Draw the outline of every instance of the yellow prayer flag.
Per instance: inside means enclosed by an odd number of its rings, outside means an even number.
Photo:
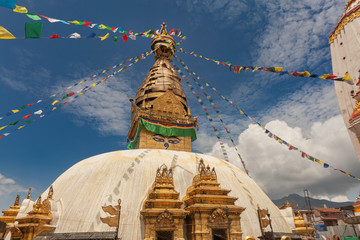
[[[350,73],[346,73],[344,77],[343,76],[342,80],[347,81],[353,81],[349,74]]]
[[[139,60],[140,59],[136,59],[134,63],[138,62]]]
[[[9,125],[4,125],[6,126],[0,127],[0,131],[1,130],[7,127]]]
[[[307,71],[305,71],[301,74],[305,77],[309,77],[310,75],[311,74]]]
[[[83,79],[81,82],[78,83],[81,84],[85,81]]]
[[[81,95],[84,93],[82,92],[80,93],[78,94]]]
[[[245,114],[240,110],[239,110],[240,114]]]
[[[195,52],[193,51],[191,52],[189,53],[192,54]]]
[[[255,67],[252,72],[253,72],[259,69],[257,68],[259,67]]]
[[[15,9],[13,9],[14,12],[23,13],[28,13],[28,11],[26,7],[15,5]]]
[[[216,135],[219,135],[219,132],[215,132]]]
[[[108,33],[104,36],[100,36],[100,38],[102,41],[109,37],[109,33]]]
[[[74,21],[67,21],[70,23],[76,24],[80,24],[80,22],[76,20]]]
[[[89,86],[96,86],[96,83],[94,83]]]
[[[107,71],[105,70],[104,69],[102,73],[105,73]]]
[[[206,82],[206,86],[208,87],[209,86]]]
[[[327,78],[329,75],[330,74],[326,74],[319,77],[319,78],[323,79],[327,79]]]
[[[57,108],[55,107],[51,110],[53,111]]]
[[[202,100],[200,99],[198,99],[198,102],[202,102]]]
[[[212,117],[208,115],[207,118],[210,119]]]
[[[183,50],[184,49],[180,48],[180,51],[183,52]]]
[[[211,97],[212,96],[207,96],[207,99],[210,99]]]
[[[16,113],[20,111],[16,109],[11,111],[14,113]]]
[[[8,31],[4,28],[5,27],[0,26],[0,39],[16,39],[16,37],[15,37]]]
[[[54,105],[60,101],[56,100],[51,104]]]
[[[26,126],[24,125],[22,126],[21,126],[18,128],[16,129],[20,129]]]
[[[279,72],[282,71],[283,68],[281,67],[275,67],[275,72]]]
[[[57,95],[55,94],[54,94],[49,97],[53,97]]]

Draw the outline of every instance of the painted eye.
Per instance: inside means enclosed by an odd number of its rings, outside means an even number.
[[[176,139],[170,139],[169,138],[168,143],[172,144],[176,144],[180,143],[180,141]]]
[[[153,137],[152,139],[157,142],[163,142],[166,141],[162,138],[157,137]]]

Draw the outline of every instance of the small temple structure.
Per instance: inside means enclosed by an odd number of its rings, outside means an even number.
[[[128,135],[128,149],[100,154],[80,161],[61,174],[37,200],[32,201],[30,195],[20,203],[19,197],[9,210],[5,211],[1,221],[7,221],[5,237],[10,239],[33,240],[92,239],[153,240],[212,240],[229,239],[234,240],[264,238],[265,233],[292,236],[292,229],[283,215],[252,178],[237,167],[221,159],[207,155],[192,152],[191,144],[196,138],[197,118],[193,118],[181,85],[181,79],[169,62],[173,58],[176,46],[174,39],[167,32],[165,23],[160,34],[152,40],[151,46],[155,54],[155,63],[145,78],[136,95],[136,99],[130,99],[131,109],[131,125]]]

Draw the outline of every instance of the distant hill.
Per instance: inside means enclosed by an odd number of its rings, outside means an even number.
[[[324,204],[329,208],[337,208],[351,205],[355,202],[331,202],[333,201],[315,199],[310,197],[310,201],[312,209],[317,208],[323,208]],[[305,202],[305,198],[297,194],[292,194],[288,196],[289,200],[289,203],[295,207],[295,209],[298,203],[300,209],[308,209]],[[277,200],[272,200],[276,206],[280,206],[285,204],[286,202],[286,196],[282,198]]]

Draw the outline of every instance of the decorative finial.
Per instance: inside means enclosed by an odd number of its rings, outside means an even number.
[[[32,188],[30,187],[29,186],[28,196],[27,194],[27,199],[31,199],[31,192]]]
[[[49,189],[48,195],[47,199],[52,199],[53,195],[53,186],[51,185]]]
[[[14,206],[19,206],[20,196],[18,193],[15,201],[14,204]]]
[[[166,30],[167,25],[165,23],[165,21],[164,21],[161,28],[160,33],[165,35],[166,33],[167,35],[167,28]]]

